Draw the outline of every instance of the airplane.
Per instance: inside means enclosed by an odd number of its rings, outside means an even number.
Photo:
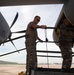
[[[33,0],[35,1],[31,0],[30,1],[28,0],[0,0],[0,4],[1,8],[3,6],[9,6],[22,5],[32,5],[45,4],[63,4],[63,7],[57,21],[55,25],[56,28],[55,29],[54,28],[51,29],[54,29],[53,31],[53,37],[54,41],[58,41],[59,33],[59,29],[56,30],[57,27],[58,28],[59,27],[59,23],[60,23],[64,15],[67,19],[68,19],[71,24],[74,25],[74,18],[73,20],[74,15],[73,12],[74,14],[73,8],[74,10],[74,0]],[[2,37],[1,42],[1,44],[3,39],[4,41],[3,42],[7,40],[8,39],[10,34],[11,34],[10,27],[9,28],[7,23],[4,24],[7,25],[3,28],[7,27],[6,32],[7,35],[6,35],[4,39]],[[25,30],[17,32],[18,33],[26,31]],[[60,45],[59,44],[55,42],[56,45]],[[2,36],[1,33],[0,36]],[[37,75],[36,73],[35,75]],[[61,73],[60,75],[62,75]],[[64,75],[66,75],[65,73]],[[68,73],[67,75],[69,75]],[[0,17],[1,17],[1,16],[0,15]],[[4,19],[3,18],[3,20],[4,20]],[[47,28],[48,28],[48,27],[47,26]],[[22,74],[21,73],[21,75],[22,75]]]
[[[0,11],[0,45],[6,41],[8,38],[14,46],[16,48],[12,40],[11,41],[11,37],[12,33],[11,30],[10,30],[16,21],[18,17],[18,12],[16,15],[10,27],[9,26],[2,14]]]

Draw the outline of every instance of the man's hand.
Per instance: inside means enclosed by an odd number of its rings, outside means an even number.
[[[41,26],[44,30],[46,27],[46,25],[41,25]]]

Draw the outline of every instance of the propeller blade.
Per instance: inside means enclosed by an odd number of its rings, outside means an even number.
[[[25,35],[21,35],[23,36],[19,36],[15,38],[11,39],[13,41],[14,40],[15,40],[25,37]],[[10,42],[10,39],[8,40],[7,40],[1,43],[5,43]]]
[[[10,27],[11,28],[13,26],[16,21],[18,17],[18,11]]]
[[[21,31],[11,32],[14,33],[25,33],[26,31],[27,30],[23,30]]]
[[[9,38],[9,39],[15,48],[17,52],[17,49],[11,38]],[[19,51],[18,52],[19,54]]]
[[[18,49],[20,50],[10,52],[3,54],[0,55],[0,57],[8,55],[13,53],[17,53],[16,52],[25,50],[27,48],[22,48],[24,49]]]

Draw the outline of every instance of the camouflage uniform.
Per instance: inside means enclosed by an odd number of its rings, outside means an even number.
[[[70,69],[72,61],[72,48],[71,50],[72,46],[72,40],[74,37],[74,31],[65,29],[68,28],[72,28],[73,26],[72,25],[68,26],[66,26],[63,24],[59,27],[61,28],[65,28],[60,30],[59,42],[59,46],[61,50],[63,60],[62,64],[62,68],[65,69]]]
[[[26,33],[26,43],[25,41],[27,54],[27,58],[26,62],[27,60],[26,65],[27,72],[29,72],[30,67],[31,68],[35,69],[33,68],[37,68],[37,59],[36,48],[36,44],[37,34],[37,30],[32,28],[31,25],[35,24],[32,22],[30,22],[27,28]]]

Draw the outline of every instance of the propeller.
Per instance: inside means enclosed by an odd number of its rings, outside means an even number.
[[[17,12],[15,17],[10,27],[11,30],[12,27],[15,23],[18,17],[18,12]],[[10,32],[9,39],[13,45],[16,49],[17,51],[17,49],[11,38],[12,32]]]
[[[17,51],[17,49],[11,38],[12,33],[10,33],[9,38],[9,39],[15,48]],[[19,53],[19,52],[18,51],[18,53]]]
[[[25,33],[26,31],[27,30],[23,30],[21,31],[11,32],[14,33]]]
[[[17,12],[15,17],[10,27],[11,29],[12,27],[16,21],[18,17],[18,12]]]

